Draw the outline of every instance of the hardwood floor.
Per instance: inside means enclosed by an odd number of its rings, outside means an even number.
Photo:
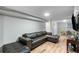
[[[55,43],[50,42],[46,42],[41,45],[30,52],[33,53],[66,53],[67,52],[66,49],[67,51],[66,47],[67,49],[66,44],[66,36],[60,36],[59,41],[59,42],[55,44]]]

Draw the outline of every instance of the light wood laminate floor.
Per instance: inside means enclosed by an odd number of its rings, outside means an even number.
[[[30,52],[33,53],[66,53],[67,52],[66,49],[67,51],[66,42],[66,38],[67,40],[66,36],[61,36],[60,35],[59,42],[55,44],[55,43],[50,42],[46,42],[42,44]]]

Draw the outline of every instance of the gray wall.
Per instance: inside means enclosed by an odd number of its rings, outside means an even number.
[[[0,48],[2,46],[3,42],[3,18],[0,14]]]
[[[25,33],[35,32],[40,31],[44,31],[45,29],[45,23],[43,22],[32,21],[30,20],[22,19],[10,17],[5,16],[4,19],[4,38],[3,36],[4,42],[3,43],[5,44],[10,43],[16,41],[18,37]]]

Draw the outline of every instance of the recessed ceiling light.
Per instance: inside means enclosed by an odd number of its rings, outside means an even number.
[[[45,18],[46,17],[50,16],[50,13],[44,13]]]
[[[66,22],[68,20],[63,20],[63,22]]]

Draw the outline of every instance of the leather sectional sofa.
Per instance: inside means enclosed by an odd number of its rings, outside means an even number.
[[[35,48],[45,42],[48,41],[52,40],[53,43],[53,40],[56,44],[58,42],[59,36],[54,36],[58,39],[53,39],[55,40],[51,39],[53,38],[49,39],[49,36],[47,32],[45,31],[39,31],[41,32],[28,33],[23,34],[21,38],[20,36],[19,42],[20,41],[26,44],[31,50]],[[52,36],[51,34],[50,36]]]
[[[13,43],[9,44],[3,45],[3,52],[6,53],[18,53],[16,52],[23,53],[28,53],[33,49],[47,41],[48,41],[52,40],[53,43],[53,40],[52,38],[49,38],[48,33],[45,31],[39,31],[41,32],[28,33],[23,34],[21,38],[20,36],[17,41]],[[54,39],[55,44],[57,41],[58,43],[59,36],[56,36],[57,39]]]

